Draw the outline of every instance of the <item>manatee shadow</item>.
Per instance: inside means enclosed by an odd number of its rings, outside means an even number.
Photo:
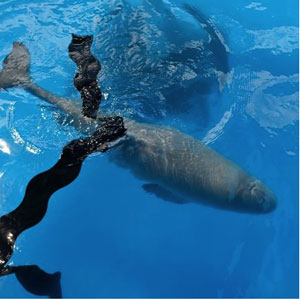
[[[229,73],[229,67],[227,51],[226,47],[220,32],[211,21],[196,8],[188,4],[184,4],[184,9],[199,22],[199,24],[205,28],[211,39],[207,46],[214,55],[213,56],[214,61],[216,70],[225,73]]]
[[[52,274],[47,273],[36,265],[29,265],[27,266],[8,266],[1,270],[0,276],[5,276],[11,274],[15,274],[17,279],[24,288],[27,291],[35,295],[40,296],[47,296],[50,298],[62,298],[61,281],[60,283],[61,276],[61,272],[56,272]]]
[[[193,19],[196,26],[190,26],[180,20],[165,2],[145,0],[142,6],[134,6],[125,1],[118,1],[119,5],[111,5],[105,9],[111,11],[110,15],[104,15],[99,27],[96,39],[96,52],[103,63],[104,69],[100,77],[103,85],[103,91],[110,96],[109,101],[103,101],[103,108],[109,110],[120,110],[124,114],[136,120],[153,121],[162,120],[169,117],[179,119],[184,123],[186,115],[196,110],[199,116],[194,121],[202,126],[208,124],[210,117],[209,113],[212,97],[219,97],[220,85],[224,86],[226,75],[229,71],[228,56],[222,35],[213,22],[196,8],[188,5],[183,6],[183,10]]]

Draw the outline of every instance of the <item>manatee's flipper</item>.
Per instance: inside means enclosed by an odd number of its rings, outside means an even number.
[[[14,42],[12,51],[7,55],[2,64],[4,69],[0,71],[0,88],[7,88],[19,86],[26,86],[30,81],[30,77],[28,73],[30,65],[30,55],[28,50],[26,46],[19,42]]]
[[[158,197],[166,201],[175,202],[173,203],[182,204],[187,203],[187,201],[179,197],[163,187],[157,184],[149,184],[151,183],[142,185],[142,187],[145,191]]]

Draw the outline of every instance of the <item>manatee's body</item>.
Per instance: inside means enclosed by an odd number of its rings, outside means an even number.
[[[124,141],[120,144],[118,150],[111,152],[111,159],[116,162],[121,166],[130,168],[135,175],[140,178],[161,186],[176,193],[175,199],[178,203],[178,196],[182,201],[182,203],[191,201],[215,206],[221,208],[249,212],[266,212],[272,210],[275,205],[274,197],[263,184],[248,174],[235,164],[229,160],[223,157],[216,152],[199,141],[178,131],[166,127],[143,124],[129,121],[127,124],[128,129],[127,136]]]
[[[275,197],[262,183],[245,172],[236,165],[195,139],[170,128],[144,124],[125,119],[125,125],[127,129],[127,136],[118,145],[116,150],[111,153],[111,159],[119,164],[130,168],[134,174],[143,179],[151,182],[151,189],[155,186],[162,186],[165,198],[172,201],[172,195],[171,191],[175,191],[174,202],[185,202],[192,201],[206,204],[221,208],[247,212],[253,212],[262,213],[272,211],[276,205]],[[26,47],[20,43],[15,43],[12,53],[5,59],[4,68],[0,73],[0,86],[5,88],[22,85],[30,92],[55,105],[66,113],[72,116],[72,124],[81,132],[93,131],[99,125],[96,121],[82,116],[81,109],[68,100],[56,96],[44,90],[31,81],[27,73],[29,66],[29,53]],[[6,79],[6,73],[10,75],[10,79]]]

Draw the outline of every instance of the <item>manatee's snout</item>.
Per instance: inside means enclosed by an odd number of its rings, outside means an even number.
[[[251,187],[251,191],[250,191],[253,201],[257,202],[257,206],[260,211],[265,213],[273,211],[276,207],[276,199],[273,193],[265,186],[260,182],[259,181],[255,181],[252,185]]]
[[[273,211],[277,206],[275,195],[261,182],[257,180],[253,179],[248,181],[248,183],[243,186],[242,190],[240,190],[239,195],[242,197],[238,200],[240,205],[241,203],[245,208],[251,212],[258,213],[267,213]]]

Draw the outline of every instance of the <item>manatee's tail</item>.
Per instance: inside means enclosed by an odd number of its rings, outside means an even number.
[[[18,42],[14,42],[12,51],[7,55],[2,64],[4,68],[0,72],[0,88],[7,88],[21,86],[26,87],[30,82],[29,70],[30,62],[30,55],[28,50],[26,46],[22,43]]]

